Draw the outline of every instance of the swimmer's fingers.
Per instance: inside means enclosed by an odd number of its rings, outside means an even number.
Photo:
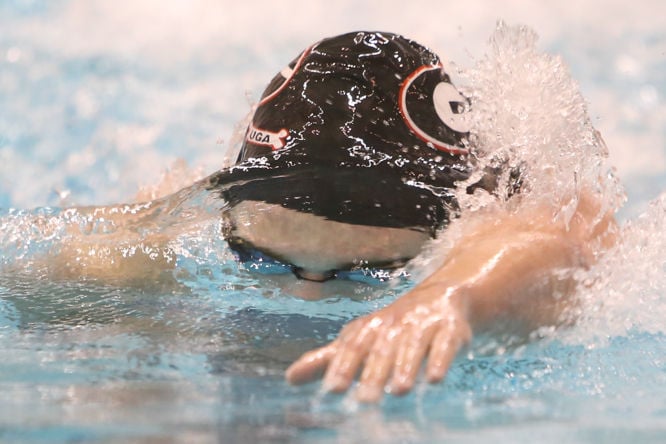
[[[377,336],[377,331],[383,327],[383,321],[379,316],[371,316],[358,319],[352,322],[345,327],[336,341],[339,342],[338,349],[327,370],[323,382],[323,386],[325,390],[338,393],[347,390],[353,381]]]
[[[440,382],[444,377],[448,371],[460,348],[466,344],[471,340],[472,332],[469,323],[463,319],[458,318],[452,319],[437,332],[433,338],[426,369],[426,378],[428,382],[433,383]]]
[[[391,394],[404,395],[413,388],[423,362],[428,354],[427,378],[429,382],[438,382],[443,378],[461,345],[469,341],[471,334],[469,323],[453,314],[446,318],[430,318],[422,319],[417,322],[397,322],[379,332],[366,360],[356,393],[356,398],[363,402],[376,402],[380,400],[389,380],[388,388]]]
[[[355,395],[358,400],[364,402],[376,402],[380,400],[389,380],[388,388],[392,394],[399,395],[407,393],[413,387],[423,362],[428,357],[426,377],[429,382],[438,382],[443,378],[461,346],[471,339],[471,330],[466,317],[450,306],[445,316],[438,315],[441,311],[428,310],[419,305],[415,310],[390,305],[374,315],[363,317],[347,325],[336,340],[327,346],[305,354],[287,370],[287,381],[297,384],[312,380],[325,371],[323,386],[326,391],[342,392],[348,389],[359,371],[363,368]]]
[[[410,324],[406,330],[402,333],[397,351],[393,372],[393,376],[389,387],[391,394],[398,395],[403,395],[411,390],[416,380],[417,376],[433,338],[436,334],[440,325],[439,323],[435,323],[429,324],[425,322],[419,325]]]
[[[390,329],[387,333],[378,336],[366,360],[355,395],[358,400],[362,402],[378,402],[382,397],[384,389],[393,369],[395,360],[397,337],[394,330]]]
[[[321,377],[328,366],[332,358],[337,353],[338,341],[334,341],[326,346],[320,348],[306,353],[303,355],[288,368],[285,375],[287,381],[291,384],[297,385],[306,383]]]

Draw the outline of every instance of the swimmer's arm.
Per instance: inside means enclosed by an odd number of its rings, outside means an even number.
[[[411,291],[392,304],[375,313],[356,320],[347,325],[336,340],[324,347],[305,354],[287,370],[287,379],[293,383],[304,383],[325,371],[324,388],[336,392],[345,391],[360,371],[357,397],[364,401],[378,401],[385,388],[393,394],[404,394],[412,388],[423,361],[427,358],[425,377],[430,382],[441,381],[458,351],[470,339],[472,330],[478,330],[500,318],[523,323],[527,328],[556,323],[562,310],[569,302],[567,296],[576,285],[570,272],[575,267],[586,266],[594,261],[593,246],[613,244],[614,221],[609,214],[597,221],[598,205],[589,197],[581,202],[569,227],[551,222],[551,208],[545,207],[527,214],[498,212],[467,232],[450,252],[441,267]]]
[[[157,224],[159,215],[167,209],[160,201],[95,207],[74,207],[65,209],[56,217],[37,215],[31,224],[42,236],[60,239],[59,243],[46,254],[32,258],[33,265],[57,279],[70,279],[89,278],[108,283],[128,284],[141,286],[150,285],[169,277],[175,263],[175,254],[169,245],[174,235]]]
[[[177,188],[189,175],[183,165],[177,164],[174,169],[166,173],[158,186],[137,195],[135,203],[100,206],[82,206],[65,209],[59,220],[65,224],[66,232],[61,234],[62,242],[56,254],[43,258],[41,265],[57,277],[67,279],[85,277],[108,283],[116,283],[122,285],[136,285],[141,287],[174,283],[172,272],[176,264],[176,254],[172,244],[178,237],[188,233],[195,233],[200,229],[199,222],[204,223],[217,214],[200,207],[198,199],[208,187],[208,179],[201,180],[186,188]],[[33,222],[41,232],[48,235],[50,222],[48,218]]]

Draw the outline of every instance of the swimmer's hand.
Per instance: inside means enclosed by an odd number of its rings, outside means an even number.
[[[286,376],[289,382],[295,384],[305,383],[325,373],[323,384],[325,391],[342,392],[347,390],[362,367],[359,383],[355,393],[358,400],[365,402],[378,402],[385,390],[394,395],[401,395],[410,391],[415,382],[423,361],[427,358],[425,376],[428,382],[435,383],[443,379],[461,346],[468,342],[471,336],[470,326],[457,298],[445,288],[430,285],[418,287],[394,303],[377,312],[353,321],[344,328],[337,339],[328,345],[305,354],[288,369]]]

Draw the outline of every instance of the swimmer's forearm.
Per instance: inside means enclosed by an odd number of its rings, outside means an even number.
[[[452,248],[443,264],[417,287],[431,288],[421,299],[453,298],[474,329],[482,328],[501,317],[520,324],[526,328],[558,323],[562,312],[571,302],[570,296],[576,285],[572,274],[576,269],[592,265],[598,253],[614,243],[616,224],[611,214],[599,215],[599,204],[591,195],[583,195],[574,215],[568,224],[553,221],[551,208],[546,206],[515,213],[500,211],[487,216],[482,223],[471,229]]]
[[[614,243],[616,224],[611,214],[599,215],[599,204],[591,195],[583,195],[573,217],[568,224],[552,221],[552,212],[549,207],[516,213],[498,215],[495,222],[468,233],[454,248],[441,268],[424,281],[422,285],[451,282],[458,290],[470,321],[474,327],[482,326],[502,317],[521,322],[528,328],[559,322],[562,310],[568,306],[576,283],[573,278],[573,271],[581,267],[589,267],[596,259],[597,254]]]
[[[96,279],[103,282],[146,286],[169,277],[169,271],[175,266],[175,254],[170,246],[171,236],[156,224],[156,220],[162,209],[154,202],[94,207],[75,207],[63,210],[56,223],[44,218],[36,219],[34,224],[47,234],[51,230],[65,228],[61,244],[51,254],[37,259],[40,265],[58,278],[67,279],[84,277]]]
[[[446,262],[420,285],[435,288],[448,288],[449,297],[458,298],[457,304],[461,306],[467,318],[475,328],[481,327],[501,317],[523,322],[528,326],[556,322],[560,304],[566,302],[566,295],[570,293],[572,285],[571,271],[586,264],[583,246],[576,235],[564,229],[536,221],[527,226],[514,215],[500,219],[496,223],[469,234],[462,239],[450,253]],[[442,296],[432,293],[428,297],[436,298]]]

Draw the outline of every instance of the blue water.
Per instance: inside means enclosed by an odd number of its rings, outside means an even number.
[[[666,226],[666,203],[641,218],[650,202],[666,188],[666,78],[666,36],[656,2],[647,1],[623,13],[621,1],[554,8],[530,3],[517,8],[498,2],[493,10],[481,2],[426,2],[422,7],[432,12],[398,10],[401,1],[300,6],[300,21],[288,12],[296,5],[232,4],[213,1],[140,1],[119,5],[107,1],[0,1],[0,419],[0,441],[11,442],[663,442],[666,438],[666,329],[663,324],[666,259],[655,239]],[[637,220],[633,238],[641,252],[621,251],[598,272],[608,277],[603,291],[609,300],[577,326],[543,334],[543,339],[510,345],[511,338],[479,337],[455,362],[444,384],[420,385],[406,398],[387,397],[380,406],[359,406],[346,396],[322,395],[317,384],[294,388],[283,382],[283,371],[300,353],[331,340],[347,321],[389,303],[414,284],[343,284],[325,301],[306,302],[278,289],[278,284],[239,265],[215,234],[215,223],[206,224],[198,235],[181,238],[175,285],[149,287],[103,284],[90,279],[52,279],[34,259],[58,243],[28,222],[38,208],[131,201],[141,187],[151,187],[181,158],[193,168],[184,172],[185,182],[220,168],[237,124],[246,115],[265,82],[304,46],[321,37],[357,28],[389,29],[409,35],[465,64],[479,55],[498,18],[530,24],[542,35],[542,48],[562,55],[589,102],[593,121],[603,134],[629,198],[620,220]]]

